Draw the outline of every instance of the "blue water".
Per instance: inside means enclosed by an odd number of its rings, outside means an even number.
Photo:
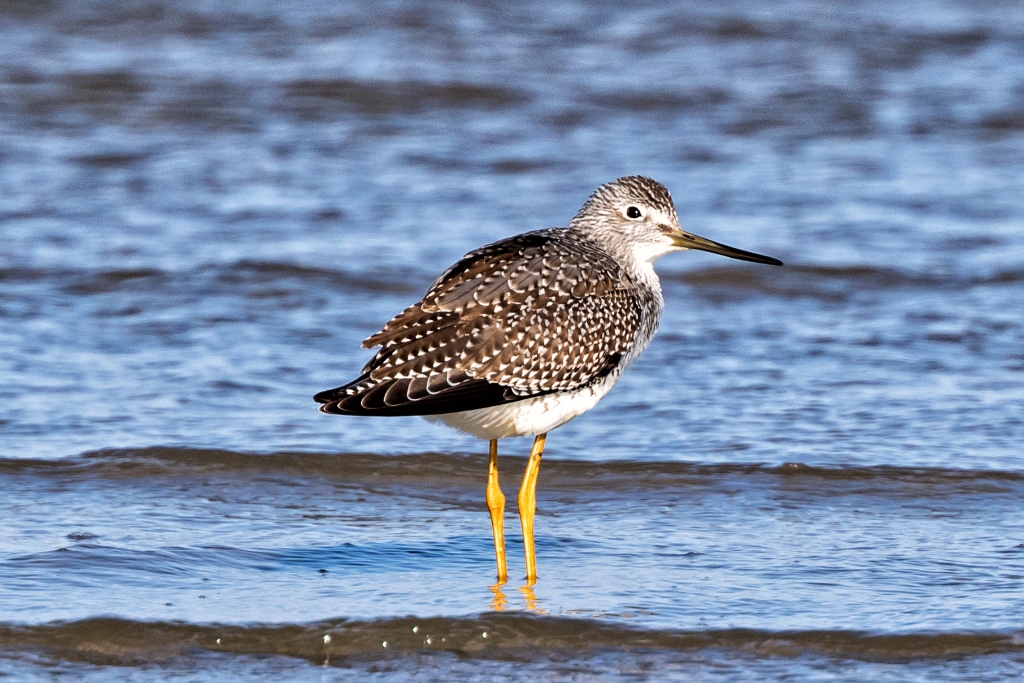
[[[1024,424],[1024,16],[1016,2],[668,3],[645,8],[611,3],[311,3],[65,2],[0,6],[0,612],[0,672],[15,680],[302,680],[311,677],[598,680],[1015,680],[1024,674],[1021,525]],[[659,261],[667,308],[657,338],[597,409],[549,435],[538,495],[539,581],[532,594],[515,581],[492,591],[493,555],[483,500],[486,444],[415,418],[342,418],[318,414],[311,394],[352,379],[369,356],[359,345],[466,251],[517,232],[565,224],[597,185],[632,172],[653,176],[671,189],[685,230],[786,261],[780,270],[689,252]],[[447,618],[435,628],[452,635],[492,629],[495,607],[510,617],[485,651],[394,640],[410,619]],[[529,443],[502,441],[502,480],[511,501]],[[512,576],[523,570],[513,507],[506,518]],[[257,643],[218,649],[209,640],[222,625]],[[323,650],[324,623],[345,648]]]

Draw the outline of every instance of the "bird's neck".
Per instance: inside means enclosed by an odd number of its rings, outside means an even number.
[[[661,290],[660,281],[653,267],[654,261],[673,250],[666,250],[659,245],[649,246],[637,245],[626,243],[612,236],[606,237],[592,231],[576,231],[582,238],[596,245],[613,258],[625,272],[627,276],[639,286],[650,290],[660,301],[661,297]]]

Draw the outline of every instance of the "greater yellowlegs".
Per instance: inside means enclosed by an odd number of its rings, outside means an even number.
[[[537,581],[533,528],[536,482],[546,434],[594,407],[651,341],[665,306],[653,261],[671,252],[696,249],[756,263],[783,265],[777,259],[723,245],[682,230],[669,192],[663,185],[646,177],[630,175],[598,187],[566,228],[538,230],[507,238],[467,254],[434,282],[422,300],[407,308],[362,343],[365,348],[382,347],[351,383],[315,395],[324,413],[388,416],[422,415],[491,442],[486,496],[493,532],[499,582],[507,579],[503,526],[504,497],[498,484],[497,442],[501,437],[536,436],[518,497],[528,585]]]

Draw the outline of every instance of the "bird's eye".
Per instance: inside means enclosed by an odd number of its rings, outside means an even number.
[[[642,217],[642,213],[638,207],[634,206],[629,206],[626,211],[626,216],[631,219],[637,219]]]

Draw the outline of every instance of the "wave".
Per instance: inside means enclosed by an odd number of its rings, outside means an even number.
[[[861,266],[788,265],[784,268],[767,270],[727,266],[665,274],[660,277],[667,282],[678,282],[693,286],[703,295],[713,295],[715,291],[748,292],[786,298],[811,298],[831,300],[844,300],[860,292],[871,291],[939,290],[944,291],[978,287],[1014,286],[1024,282],[1024,269],[1010,269],[987,274],[923,273],[885,267]]]
[[[524,92],[504,87],[457,82],[433,83],[418,81],[360,81],[349,79],[303,79],[288,84],[285,88],[287,106],[304,119],[333,118],[343,111],[354,110],[364,114],[415,113],[433,109],[500,109],[527,102],[530,98]]]
[[[41,649],[54,658],[100,664],[135,665],[201,652],[289,656],[317,662],[392,658],[398,655],[431,651],[452,653],[467,658],[545,659],[555,652],[626,650],[666,651],[733,650],[760,657],[794,657],[813,655],[874,661],[904,661],[912,659],[944,659],[1024,651],[1024,632],[874,634],[855,631],[799,631],[781,632],[747,629],[695,631],[637,629],[607,620],[544,616],[521,613],[488,613],[471,618],[393,618],[374,621],[328,620],[309,624],[205,625],[176,622],[149,622],[104,618],[36,625],[0,624],[0,650]]]
[[[299,477],[313,476],[339,482],[368,485],[381,484],[409,487],[457,487],[478,488],[486,466],[486,454],[423,453],[403,455],[360,453],[279,452],[263,454],[211,449],[155,446],[146,448],[104,449],[68,458],[52,460],[21,458],[0,458],[0,475],[17,475],[68,480],[171,479],[228,473],[238,478],[272,475]],[[1024,490],[1024,471],[880,466],[820,467],[793,462],[776,465],[757,463],[710,464],[679,462],[545,460],[544,469],[545,486],[576,491],[624,492],[689,486],[715,480],[770,484],[817,489],[827,480],[834,493],[846,486],[860,493],[890,491],[908,495],[928,489],[930,494],[977,492],[1003,492]],[[526,458],[519,455],[502,455],[503,467],[513,472],[525,466]]]
[[[326,268],[279,261],[241,260],[222,264],[205,264],[179,271],[153,268],[98,269],[0,267],[0,283],[50,283],[65,293],[83,296],[133,290],[199,290],[205,293],[288,284],[308,284],[362,292],[418,293],[429,284],[431,273],[410,271],[364,272]],[[1008,269],[985,274],[917,272],[877,266],[837,266],[797,264],[778,269],[755,269],[727,266],[664,273],[660,276],[666,283],[677,282],[693,286],[702,291],[718,290],[743,291],[781,297],[843,298],[858,292],[915,289],[957,290],[973,287],[1015,286],[1024,283],[1024,269]]]
[[[153,268],[96,268],[92,269],[0,267],[0,282],[13,284],[24,283],[38,283],[51,284],[66,294],[82,296],[131,291],[198,291],[205,295],[233,290],[260,289],[270,285],[279,286],[290,283],[332,287],[341,290],[404,293],[419,291],[429,283],[429,275],[408,272],[357,272],[273,261],[241,260],[223,264],[206,264],[179,271]]]
[[[21,68],[1,82],[7,111],[16,111],[19,121],[42,127],[58,126],[72,111],[85,120],[123,125],[142,122],[155,126],[257,132],[274,119],[306,123],[356,119],[370,123],[393,117],[444,116],[454,112],[506,112],[529,115],[531,108],[547,108],[544,120],[553,125],[597,125],[606,119],[641,115],[669,120],[692,118],[708,122],[724,135],[741,137],[786,135],[792,139],[863,138],[879,135],[886,127],[877,114],[887,95],[873,87],[795,84],[791,78],[760,97],[723,83],[697,88],[640,89],[624,86],[603,90],[575,89],[574,95],[555,105],[540,86],[514,88],[496,82],[322,78],[278,79],[247,74],[203,78],[190,74],[150,74],[126,69],[55,74]],[[916,102],[909,131],[916,134],[978,135],[984,137],[1018,135],[1024,127],[1024,114],[1018,102],[1005,108],[956,114],[925,100]],[[957,50],[957,39],[987,41],[983,34],[914,36],[896,51],[869,48],[860,58],[876,72],[911,69],[931,53]],[[108,156],[78,158],[86,167],[128,167],[146,159],[148,152],[132,151]],[[736,22],[711,29],[715,39],[735,40],[760,30],[752,23]],[[677,50],[678,41],[664,41],[668,50]]]
[[[355,114],[364,117],[419,114],[457,110],[491,111],[521,106],[533,100],[531,93],[499,84],[450,81],[331,78],[282,79],[224,76],[209,78],[149,73],[128,69],[85,71],[76,70],[55,74],[25,67],[0,82],[7,99],[7,108],[17,110],[21,119],[46,124],[60,120],[60,116],[71,109],[93,119],[120,122],[140,120],[155,124],[248,131],[257,130],[266,118],[283,115],[302,121],[331,120]]]

